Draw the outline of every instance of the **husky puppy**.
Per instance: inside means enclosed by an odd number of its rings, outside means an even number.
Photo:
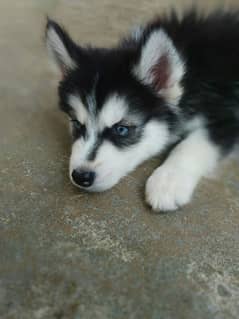
[[[69,170],[71,180],[76,186],[92,192],[104,191],[112,187],[123,177],[144,161],[172,147],[172,150],[164,163],[155,170],[146,182],[146,202],[156,211],[172,211],[189,202],[200,179],[214,169],[220,159],[232,151],[239,138],[239,13],[214,12],[206,16],[197,15],[193,10],[179,18],[174,13],[166,17],[157,18],[146,25],[135,30],[115,47],[106,48],[83,47],[76,44],[64,30],[55,21],[48,20],[46,30],[46,44],[58,67],[62,76],[59,86],[60,108],[69,116],[73,141]]]

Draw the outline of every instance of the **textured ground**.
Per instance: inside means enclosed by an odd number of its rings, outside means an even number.
[[[5,319],[183,319],[235,319],[239,316],[239,166],[235,159],[220,171],[220,178],[202,182],[191,205],[173,214],[155,215],[143,204],[143,186],[146,178],[158,163],[156,159],[148,162],[110,191],[98,195],[80,193],[68,182],[67,161],[70,148],[65,119],[61,113],[57,112],[56,79],[50,71],[42,39],[46,13],[64,23],[76,39],[82,42],[109,45],[130,26],[143,21],[175,3],[181,8],[192,1],[102,0],[34,0],[0,0],[0,150],[0,318]],[[200,6],[207,8],[220,5],[221,1],[200,1]]]

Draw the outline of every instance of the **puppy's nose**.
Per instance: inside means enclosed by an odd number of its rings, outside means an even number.
[[[96,174],[94,173],[96,172],[88,171],[74,170],[72,173],[72,178],[75,183],[80,186],[85,187],[90,187],[93,183],[95,179]]]

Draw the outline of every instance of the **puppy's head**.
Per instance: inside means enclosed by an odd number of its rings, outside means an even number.
[[[77,45],[59,25],[52,21],[48,21],[46,32],[46,40],[47,46],[61,74],[61,81],[59,86],[60,106],[69,118],[73,140],[72,151],[70,159],[70,178],[75,185],[91,191],[102,191],[111,187],[143,161],[163,150],[170,141],[170,131],[177,112],[177,104],[182,92],[180,82],[184,73],[184,65],[171,40],[162,29],[156,30],[145,36],[142,31],[136,33],[122,45],[116,48],[108,49],[83,48]]]

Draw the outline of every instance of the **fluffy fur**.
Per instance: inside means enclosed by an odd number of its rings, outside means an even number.
[[[78,46],[58,24],[49,20],[46,29],[46,40],[47,46],[59,69],[62,77],[59,87],[60,107],[69,117],[72,129],[73,143],[70,161],[70,178],[75,185],[90,191],[102,191],[111,187],[143,161],[162,152],[174,144],[173,149],[163,164],[152,173],[146,184],[146,199],[155,211],[166,211],[173,210],[188,203],[200,179],[214,169],[220,159],[232,151],[238,141],[239,129],[239,13],[216,12],[206,16],[198,15],[194,10],[179,18],[175,14],[165,17],[160,17],[146,25],[135,30],[116,47],[107,49]]]

